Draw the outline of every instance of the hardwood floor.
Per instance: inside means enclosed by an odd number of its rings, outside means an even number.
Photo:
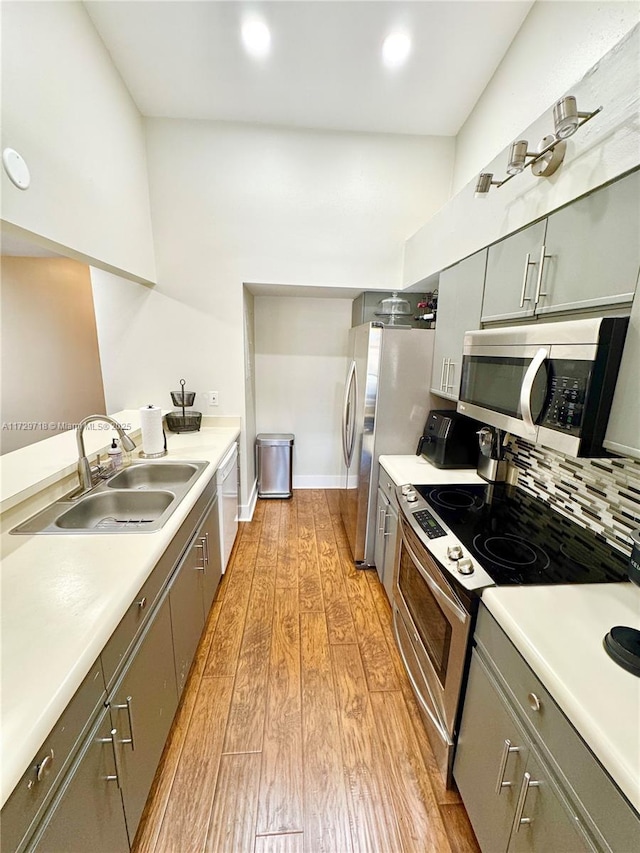
[[[136,838],[134,853],[400,853],[477,853],[479,849],[458,794],[444,789],[392,636],[390,606],[376,573],[353,567],[333,490],[296,491],[290,501],[259,501],[252,522],[243,524],[213,607]]]

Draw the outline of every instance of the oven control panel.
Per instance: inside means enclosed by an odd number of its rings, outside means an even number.
[[[431,513],[427,510],[422,509],[413,513],[413,516],[429,539],[435,539],[446,535],[445,530],[440,526]]]

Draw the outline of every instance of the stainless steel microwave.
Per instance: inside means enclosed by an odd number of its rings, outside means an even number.
[[[571,456],[602,456],[607,454],[602,448],[628,325],[628,317],[608,317],[470,331],[465,334],[458,412]]]

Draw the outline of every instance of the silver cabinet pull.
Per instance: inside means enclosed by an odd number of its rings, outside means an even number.
[[[381,508],[379,511],[379,515],[378,530],[379,534],[384,532],[384,530],[385,509]]]
[[[124,744],[130,744],[132,751],[135,750],[133,717],[132,710],[132,696],[127,696],[125,704],[112,705],[116,710],[127,710],[128,720],[129,724],[130,738],[123,738],[120,742]]]
[[[391,531],[387,531],[387,520],[390,516],[391,514],[385,511],[384,519],[383,534],[386,538],[387,537],[391,535]]]
[[[445,371],[447,364],[447,359],[443,358],[442,363],[441,379],[440,386],[440,390],[444,391],[445,389]]]
[[[528,702],[531,709],[536,712],[540,711],[541,707],[541,703],[539,699],[535,693],[530,692],[527,697]]]
[[[204,540],[202,537],[200,543],[195,545],[194,548],[202,551],[202,565],[198,565],[194,566],[194,570],[199,571],[205,572],[205,549]]]
[[[146,596],[144,596],[139,600],[137,601],[138,607],[142,610],[146,608],[147,601]]]
[[[510,739],[505,739],[500,761],[496,786],[495,791],[498,796],[500,794],[502,789],[508,787],[512,787],[512,782],[508,781],[504,781],[504,777],[508,758],[510,753],[517,753],[520,751],[520,747],[512,746]]]
[[[544,261],[552,256],[546,254],[546,245],[543,243],[541,250],[537,280],[535,298],[534,304],[537,308],[540,298],[548,295],[546,291],[541,290],[544,271]]]
[[[36,774],[38,783],[42,780],[46,774],[50,769],[54,759],[54,752],[51,748],[49,752],[36,766]]]
[[[447,373],[447,383],[444,391],[449,391],[449,390],[453,391],[455,386],[453,380],[455,374],[455,362],[449,359],[449,363]],[[451,377],[452,381],[449,383],[449,368],[451,371]]]
[[[205,562],[208,566],[210,561],[209,542],[209,536],[208,532],[205,532],[204,542],[205,548]]]
[[[524,303],[527,301],[531,301],[531,298],[525,296],[528,276],[529,266],[535,266],[535,263],[530,260],[531,255],[528,252],[526,255],[521,296],[520,303],[520,307],[524,309]]]
[[[122,787],[121,782],[122,773],[121,770],[119,752],[117,740],[117,729],[113,728],[110,733],[112,737],[105,738],[97,738],[98,743],[112,743],[115,769],[115,775],[108,775],[104,777],[106,781],[115,781],[120,789]]]
[[[531,779],[530,772],[525,772],[519,794],[512,831],[518,832],[521,826],[531,824],[531,818],[523,817],[523,813],[526,801],[528,790],[533,787],[538,787],[540,783]]]

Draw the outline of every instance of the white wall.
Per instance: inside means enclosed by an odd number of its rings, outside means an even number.
[[[137,404],[140,392],[160,400],[182,375],[196,391],[219,390],[220,406],[210,414],[243,417],[244,458],[252,459],[254,437],[247,428],[250,422],[244,377],[243,282],[390,289],[400,284],[404,240],[445,202],[449,194],[453,157],[453,139],[306,131],[221,123],[154,119],[147,122],[151,206],[159,280],[153,291],[112,283],[95,296],[108,406]],[[242,489],[245,502],[253,482],[253,471],[244,466]],[[140,369],[134,376],[127,375],[128,362]]]
[[[293,454],[294,488],[334,488],[340,485],[343,465],[340,435],[341,416],[348,349],[348,331],[351,324],[352,299],[313,299],[301,297],[268,297],[256,296],[255,301],[256,394],[256,432],[291,432],[296,436]]]
[[[640,27],[638,25],[566,93],[576,95],[580,109],[594,109],[602,104],[605,109],[568,140],[565,161],[551,178],[536,178],[529,168],[502,187],[493,187],[485,198],[474,198],[476,176],[433,217],[406,242],[403,278],[405,285],[420,289],[422,280],[559,207],[638,166],[640,161]],[[546,111],[531,122],[521,135],[534,145],[554,128],[551,112]],[[492,172],[497,180],[505,178],[509,151],[505,150],[483,165],[482,171]]]
[[[2,219],[48,241],[50,247],[64,247],[63,254],[90,261],[144,281],[154,281],[155,272],[148,192],[144,131],[141,118],[83,6],[80,2],[19,2],[4,0],[2,7],[2,148],[12,147],[23,155],[31,171],[31,186],[26,192],[16,188],[1,170]]]
[[[560,2],[546,0],[534,4],[506,54],[457,137],[453,187],[455,193],[475,177],[500,152],[514,140],[544,111],[550,112],[554,102],[584,76],[586,72],[640,21],[640,2]]]

